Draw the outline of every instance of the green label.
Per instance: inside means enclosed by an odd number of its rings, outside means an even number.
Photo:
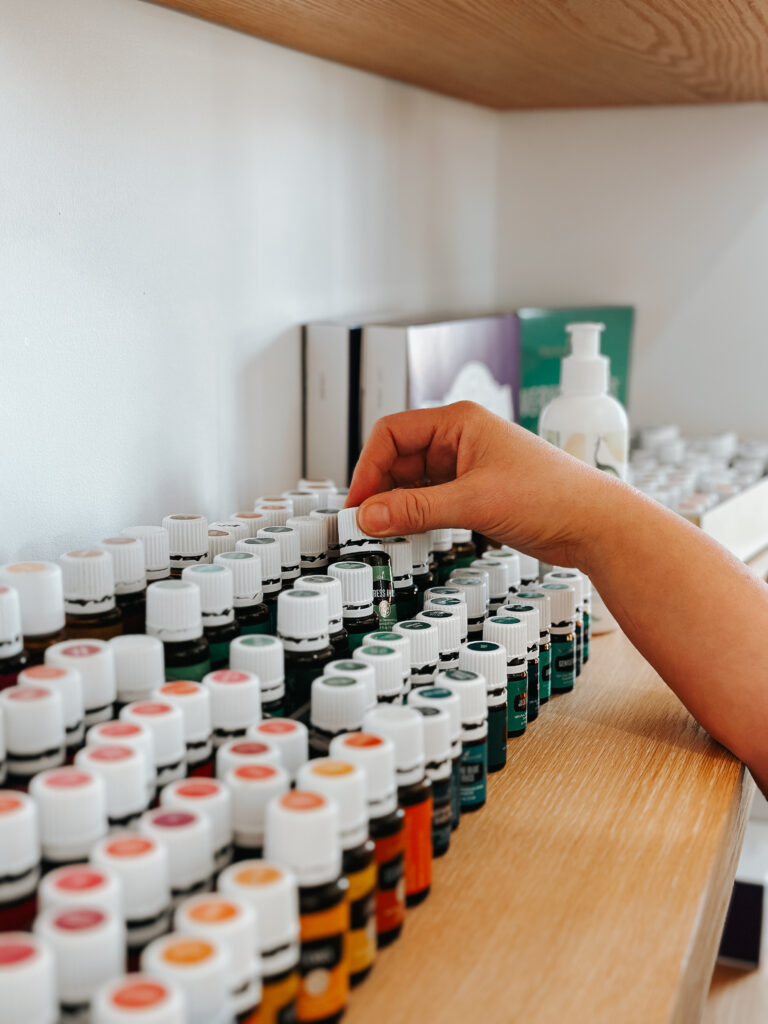
[[[182,680],[200,682],[211,670],[211,661],[207,659],[195,664],[170,668],[165,667],[165,677],[167,681]]]
[[[551,637],[551,693],[565,692],[573,689],[575,682],[575,643],[573,637],[561,639],[554,633]]]
[[[386,631],[391,629],[397,621],[397,612],[394,600],[391,567],[386,565],[372,567],[373,583],[373,594],[374,610],[377,615],[380,629]]]
[[[506,762],[507,726],[507,706],[503,704],[488,708],[488,767],[491,771],[500,769]]]
[[[269,634],[269,622],[268,618],[262,623],[246,626],[241,629],[241,635],[265,634]]]
[[[467,568],[471,567],[473,562],[477,559],[477,555],[474,553],[464,556],[457,556],[453,568]]]
[[[545,700],[549,698],[551,694],[551,649],[540,649],[539,665],[540,671],[539,686],[540,684],[540,700]]]
[[[583,612],[583,662],[585,663],[589,660],[590,652],[591,630],[591,614],[586,608]]]
[[[365,632],[355,633],[348,628],[348,637],[350,653],[362,645],[365,639],[369,634]]]
[[[575,674],[577,677],[581,674],[583,659],[583,634],[581,624],[577,619],[575,626]]]
[[[225,667],[229,664],[230,641],[218,642],[209,643],[210,657],[211,663],[214,669]]]
[[[509,735],[518,734],[526,728],[527,722],[527,687],[528,681],[527,672],[508,674],[507,681],[507,722]]]
[[[480,806],[485,802],[486,794],[488,758],[488,744],[484,741],[475,745],[467,745],[463,747],[459,771],[460,779],[460,797],[462,809]]]

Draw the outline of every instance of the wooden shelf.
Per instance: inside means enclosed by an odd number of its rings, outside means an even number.
[[[730,0],[549,0],[412,0],[408,4],[384,0],[157,0],[169,6],[288,47],[496,109],[562,108],[768,100],[768,12],[762,3],[734,3]]]
[[[436,862],[433,890],[425,903],[409,912],[400,942],[382,952],[370,977],[352,997],[347,1024],[377,1024],[381,1021],[481,1021],[488,1024],[516,1021],[630,1024],[699,1020],[709,984],[754,787],[740,763],[707,736],[622,634],[595,638],[593,656],[572,694],[552,699],[523,737],[509,742],[508,768],[491,778],[486,808],[463,818],[447,855]]]

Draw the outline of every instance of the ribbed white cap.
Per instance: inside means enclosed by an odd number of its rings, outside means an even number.
[[[56,977],[54,956],[49,944],[37,936],[24,932],[0,932],[0,996],[4,1024],[55,1024],[60,1017],[56,991]]]
[[[67,613],[79,615],[92,615],[113,609],[115,605],[115,582],[112,558],[106,551],[96,548],[74,550],[63,555],[60,560],[63,576],[64,608]]]
[[[422,781],[425,773],[424,729],[422,716],[415,710],[402,705],[379,704],[365,714],[363,721],[363,731],[388,738],[394,743],[396,776],[398,787]]]
[[[237,522],[246,527],[248,532],[247,537],[255,537],[259,529],[270,524],[269,518],[260,512],[254,511],[243,511],[234,513],[230,517],[231,521]],[[237,538],[238,543],[241,538]]]
[[[145,784],[149,795],[154,796],[156,783],[155,744],[152,731],[142,722],[130,722],[113,720],[100,723],[90,728],[85,737],[87,745],[110,745],[131,746],[142,753],[145,764]]]
[[[467,636],[468,624],[468,615],[466,602],[462,591],[462,597],[426,597],[424,604],[424,610],[434,610],[447,611],[456,616],[459,621],[459,627],[460,637],[463,638]]]
[[[105,538],[99,546],[112,556],[115,587],[115,594],[119,595],[139,592],[146,587],[144,548],[141,540],[124,536]]]
[[[249,526],[245,523],[236,519],[229,519],[209,523],[209,529],[221,530],[229,533],[234,536],[235,542],[247,538],[252,535]],[[212,557],[209,548],[209,559],[212,560]]]
[[[96,639],[74,641],[65,641],[51,646],[45,650],[45,663],[64,668],[73,668],[79,671],[82,679],[83,699],[86,716],[97,714],[100,709],[107,709],[104,713],[108,718],[111,714],[111,706],[116,697],[116,681],[114,651],[108,642]]]
[[[252,739],[262,740],[272,745],[279,753],[282,764],[294,780],[299,769],[308,759],[308,731],[305,723],[289,718],[272,717],[248,728],[247,736]]]
[[[508,577],[508,588],[516,590],[520,586],[521,574],[521,562],[519,554],[515,551],[506,547],[499,549],[487,549],[481,557],[502,561],[507,565]]]
[[[213,731],[220,730],[226,732],[244,730],[261,719],[261,690],[258,677],[252,673],[229,669],[221,669],[207,674],[202,681],[204,686],[209,690],[211,698],[211,718]]]
[[[514,615],[503,608],[499,614],[486,619],[483,626],[483,638],[487,641],[502,645],[506,652],[507,661],[527,658],[528,626],[521,616]]]
[[[375,671],[373,667],[367,662],[350,658],[348,659],[337,659],[325,665],[323,671],[323,676],[348,676],[361,681],[365,685],[367,693],[367,702],[366,707],[374,707],[377,701],[377,693]]]
[[[451,585],[447,586],[437,586],[429,588],[424,592],[425,601],[440,598],[448,598],[457,599],[466,604],[466,595],[462,589],[456,585]]]
[[[414,667],[430,664],[437,664],[439,656],[439,636],[437,627],[425,619],[413,619],[397,622],[393,627],[393,631],[409,636],[410,644],[410,663]]]
[[[444,687],[453,691],[459,697],[462,729],[477,725],[487,720],[487,708],[486,681],[483,675],[470,671],[461,669],[452,669],[441,673],[438,678],[438,688]]]
[[[373,579],[372,568],[367,563],[344,560],[329,566],[328,574],[338,579],[341,585],[344,615],[351,618],[359,618],[371,614],[373,607]]]
[[[207,561],[208,553],[208,522],[206,517],[198,514],[167,514],[161,523],[168,533],[171,568],[182,569],[188,565]]]
[[[520,573],[521,578],[529,581],[537,579],[539,575],[539,560],[516,549],[503,549],[509,550],[518,556]]]
[[[140,540],[143,544],[145,572],[147,582],[165,578],[169,575],[170,569],[169,537],[168,532],[164,527],[151,525],[126,527],[120,532],[125,536]]]
[[[67,732],[66,740],[70,745],[82,739],[82,730],[84,713],[82,676],[78,669],[48,664],[33,666],[22,671],[16,679],[19,686],[44,686],[61,694],[64,725]]]
[[[280,547],[281,573],[283,579],[294,579],[299,575],[300,567],[300,541],[298,531],[286,525],[274,525],[258,530],[258,537],[264,537],[276,539]]]
[[[521,619],[525,624],[528,653],[531,657],[537,652],[538,648],[540,629],[540,619],[538,607],[523,601],[505,604],[500,610],[500,615],[509,615]]]
[[[436,707],[445,710],[449,719],[449,734],[452,748],[451,753],[453,757],[459,756],[461,752],[461,709],[460,698],[456,692],[442,685],[440,686],[418,688],[409,695],[408,704],[413,707]]]
[[[201,589],[192,582],[174,579],[156,582],[148,586],[146,602],[146,633],[155,636],[164,642],[181,642],[200,638],[203,633],[201,607]]]
[[[539,611],[539,619],[540,639],[548,639],[549,631],[551,620],[551,602],[549,594],[537,588],[536,589],[524,590],[519,591],[515,596],[515,600],[520,603],[534,606]]]
[[[460,543],[471,543],[473,536],[472,531],[467,529],[458,529],[454,528],[451,531],[453,545]]]
[[[30,757],[43,758],[48,761],[48,767],[63,763],[65,735],[64,728],[63,700],[59,692],[49,687],[16,685],[0,691],[0,702],[7,760],[9,770],[25,776],[31,773]],[[54,759],[58,751],[58,760]]]
[[[233,599],[234,607],[248,607],[263,602],[261,557],[252,551],[230,551],[215,556],[214,562],[223,566],[231,571],[233,579]]]
[[[319,793],[302,790],[295,790],[271,799],[267,807],[265,849],[266,858],[286,865],[295,873],[299,886],[314,886],[335,880],[341,874],[341,849],[339,841],[339,812],[336,804]]]
[[[22,650],[23,644],[21,628],[21,616],[19,596],[17,590],[0,584],[0,660],[14,656]]]
[[[330,477],[303,477],[299,478],[297,486],[300,491],[305,490],[309,487],[320,487],[331,492],[336,491],[336,484]]]
[[[294,589],[306,589],[326,594],[328,602],[328,616],[329,626],[338,627],[330,630],[330,632],[337,632],[342,626],[343,611],[342,586],[338,578],[328,575],[312,575],[303,577],[295,584]]]
[[[489,596],[491,600],[505,597],[509,589],[509,583],[511,576],[508,562],[502,559],[483,558],[475,559],[471,564],[469,568],[481,569],[488,573],[489,581]]]
[[[121,918],[104,908],[87,907],[53,908],[38,915],[34,927],[35,933],[50,945],[55,957],[58,998],[60,1003],[88,1003],[102,984],[125,971],[125,931]]]
[[[338,510],[334,508],[324,507],[315,509],[310,512],[310,517],[321,520],[324,523],[326,551],[331,555],[335,557],[339,554],[340,548],[338,533]]]
[[[403,690],[404,663],[402,650],[385,644],[366,644],[354,650],[355,661],[367,663],[373,670],[375,678],[375,688],[377,700],[392,701],[402,694]],[[407,667],[409,673],[410,667],[410,662]]]
[[[337,804],[339,815],[339,841],[343,850],[353,849],[366,841],[368,837],[368,818],[365,776],[363,770],[350,761],[327,757],[314,759],[302,766],[297,779],[297,788],[318,793]]]
[[[540,589],[550,597],[551,617],[551,626],[555,627],[574,623],[576,600],[576,591],[574,585],[564,582],[546,582],[541,584]]]
[[[289,518],[293,515],[293,505],[290,500],[283,498],[260,502],[255,505],[254,511],[260,512],[267,520],[264,525],[264,529],[268,526],[284,526]]]
[[[175,680],[162,685],[153,694],[154,699],[172,704],[182,712],[185,743],[201,742],[209,739],[212,731],[210,691],[204,686],[196,682],[183,680]]]
[[[93,848],[90,855],[91,863],[100,868],[109,870],[120,879],[124,914],[127,921],[140,921],[156,917],[170,906],[170,889],[168,848],[161,839],[126,831],[113,834],[99,841]]]
[[[381,539],[367,534],[359,527],[357,520],[358,507],[348,507],[340,509],[337,519],[340,546],[342,554],[350,558],[354,558],[356,554],[383,550]]]
[[[434,529],[430,531],[431,538],[430,541],[430,550],[434,552],[446,552],[450,550],[453,544],[452,529]]]
[[[277,623],[277,633],[288,650],[321,650],[329,645],[329,627],[328,598],[324,592],[294,589],[281,592],[278,598]]]
[[[230,995],[230,957],[228,951],[222,944],[198,934],[172,932],[150,943],[141,955],[141,970],[177,986],[183,991],[185,1008],[184,1024],[231,1024],[234,1009]]]
[[[485,614],[487,603],[487,582],[476,576],[451,576],[451,581],[460,589],[464,591],[467,605],[468,618],[478,618]]]
[[[148,700],[132,702],[121,709],[119,718],[124,722],[143,725],[149,729],[153,737],[155,765],[160,769],[185,761],[186,749],[183,714],[180,709],[169,701]]]
[[[337,488],[336,491],[329,495],[326,500],[326,503],[328,507],[338,510],[342,510],[345,506],[348,495],[348,488]]]
[[[353,763],[363,770],[365,780],[368,815],[371,820],[393,813],[397,806],[397,781],[395,765],[395,747],[393,742],[385,736],[362,731],[342,734],[333,738],[330,745],[329,752],[331,757]]]
[[[400,652],[402,657],[403,681],[403,689],[406,694],[410,687],[411,664],[410,655],[410,636],[389,630],[381,630],[366,634],[363,638],[363,645],[366,646],[383,644]]]
[[[390,555],[392,580],[395,586],[410,586],[412,582],[413,558],[410,540],[404,537],[386,538],[382,543],[385,553]]]
[[[424,533],[407,535],[411,545],[412,569],[413,575],[420,575],[428,572],[431,546],[431,532],[428,531]]]
[[[301,561],[301,569],[321,570],[327,563],[327,549],[326,528],[324,520],[310,515],[297,515],[288,519],[286,525],[298,532]]]
[[[37,807],[32,798],[21,792],[0,789],[0,877],[18,877],[19,896],[29,894],[34,888],[37,877],[32,871],[40,862],[40,850]],[[24,880],[23,876],[30,871],[30,876]]]
[[[123,744],[113,744],[103,745],[89,744],[80,749],[75,757],[75,766],[98,775],[103,779],[106,789],[107,814],[111,824],[119,823],[128,828],[131,819],[146,810],[148,802],[145,754],[134,746]]]
[[[224,529],[220,527],[209,527],[208,532],[208,557],[212,562],[220,553],[234,551],[237,541],[243,536],[233,529]]]
[[[581,610],[585,588],[583,575],[578,570],[570,569],[556,568],[546,574],[544,578],[544,582],[551,583],[564,583],[573,587],[575,592],[575,603],[576,611]]]
[[[41,911],[53,908],[92,907],[103,908],[120,918],[123,914],[122,882],[118,874],[108,867],[99,867],[89,864],[71,864],[56,869],[46,874],[40,884],[38,891],[38,906]]]
[[[299,917],[298,912],[298,890],[295,876],[285,866],[251,858],[229,867],[219,876],[218,887],[223,894],[235,896],[251,905],[256,912],[264,975],[272,976],[294,967],[298,958]]]
[[[283,498],[291,501],[293,505],[293,516],[308,516],[312,510],[319,507],[319,494],[315,491],[300,490],[294,491],[287,491],[283,493]]]
[[[417,619],[426,621],[436,628],[438,635],[438,647],[440,655],[459,650],[461,642],[461,631],[462,627],[460,616],[451,608],[430,607],[417,614]]]
[[[94,773],[77,768],[61,767],[42,772],[33,777],[28,790],[37,804],[42,855],[49,860],[63,862],[82,859],[93,844],[107,832],[106,788],[102,778]]]
[[[131,973],[109,981],[98,990],[92,1002],[91,1017],[93,1024],[186,1024],[186,1015],[182,990],[177,986],[148,974]]]
[[[216,774],[217,778],[224,780],[230,771],[238,767],[259,764],[282,765],[280,749],[268,739],[237,738],[226,742],[219,747],[216,754]]]
[[[272,798],[289,791],[291,783],[287,770],[279,764],[263,762],[243,763],[228,770],[224,777],[232,798],[232,822],[234,842],[237,846],[252,850],[264,847],[266,812],[267,805]]]
[[[281,551],[279,541],[275,538],[267,535],[248,538],[237,543],[236,550],[255,554],[261,559],[261,574],[262,586],[264,593],[278,593],[282,585],[281,566]]]
[[[351,676],[340,676],[319,676],[312,682],[310,720],[313,727],[330,733],[360,729],[366,709],[370,707],[370,683],[363,679],[356,679]]]
[[[171,889],[185,889],[207,881],[213,875],[214,865],[213,833],[209,818],[200,811],[180,810],[171,810],[161,807],[144,813],[139,823],[139,832],[167,845],[169,860],[169,877]]]
[[[114,654],[117,698],[120,702],[128,702],[148,697],[155,689],[163,684],[165,678],[164,665],[164,650],[162,642],[155,637],[142,634],[127,634],[113,638],[109,642]]]
[[[160,791],[160,806],[171,809],[186,810],[206,815],[210,821],[214,853],[229,847],[232,842],[232,822],[231,795],[226,785],[220,780],[208,778],[191,778],[172,781]]]
[[[490,574],[487,570],[469,567],[462,567],[452,571],[448,581],[452,584],[460,585],[463,581],[470,579],[477,579],[482,583],[484,596],[484,604],[486,608],[490,600]],[[472,599],[471,595],[468,599],[468,604]]]
[[[24,636],[33,637],[54,633],[63,628],[65,621],[65,615],[63,593],[63,574],[60,566],[53,562],[37,561],[9,563],[0,567],[0,584],[14,588],[19,596],[21,614],[22,632]]]
[[[232,571],[219,564],[205,564],[186,567],[182,573],[182,581],[196,584],[200,589],[200,600],[203,627],[221,626],[234,621],[234,588]]]
[[[260,683],[262,705],[283,697],[284,691],[284,652],[282,644],[278,638],[262,634],[253,634],[236,638],[230,645],[230,670],[248,672],[258,676]]]
[[[506,688],[507,670],[507,653],[505,647],[494,641],[484,640],[480,641],[471,641],[461,647],[459,658],[459,668],[463,670],[473,672],[485,677],[487,690],[494,690],[501,687]]]
[[[428,705],[414,705],[414,710],[421,714],[423,719],[426,768],[427,777],[433,780],[440,780],[450,777],[452,767],[450,762],[451,756],[451,723],[447,711],[433,704]]]

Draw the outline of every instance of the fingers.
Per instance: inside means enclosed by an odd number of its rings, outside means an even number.
[[[463,479],[440,485],[411,489],[396,489],[377,494],[362,504],[357,515],[359,526],[366,532],[376,536],[395,536],[454,526],[458,523],[467,527],[471,526],[472,503],[469,499],[471,488]]]

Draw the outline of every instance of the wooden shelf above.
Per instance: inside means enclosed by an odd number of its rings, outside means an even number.
[[[163,4],[288,47],[471,102],[502,110],[732,102],[768,100],[768,8],[762,1],[738,3],[725,0],[419,0],[157,0]]]

